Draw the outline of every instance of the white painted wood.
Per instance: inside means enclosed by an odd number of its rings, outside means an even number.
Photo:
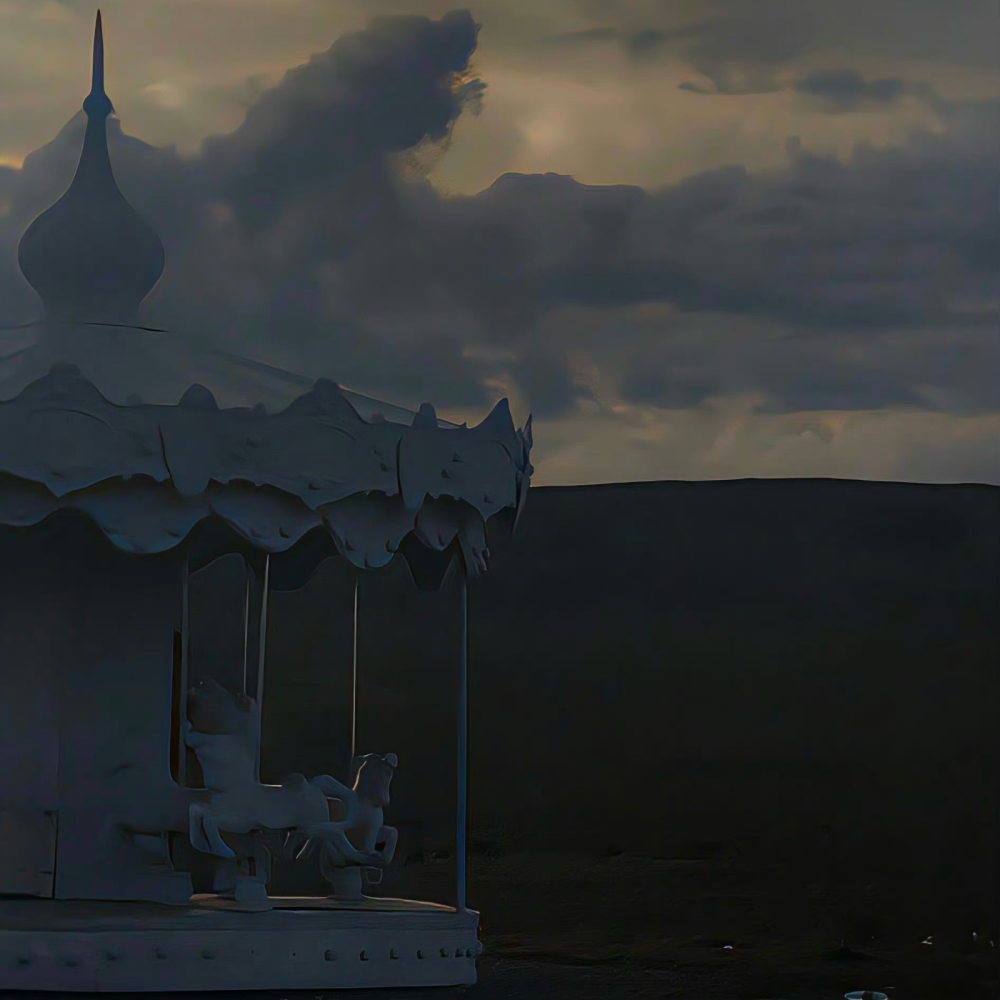
[[[57,509],[75,509],[87,514],[119,549],[145,554],[173,549],[205,516],[218,516],[264,552],[286,551],[308,532],[322,525],[333,534],[342,555],[360,570],[388,565],[403,539],[416,528],[418,515],[426,510],[453,535],[470,538],[469,551],[483,549],[483,523],[502,509],[517,506],[519,492],[530,479],[531,468],[505,399],[475,428],[437,428],[433,408],[425,403],[412,426],[363,421],[334,383],[322,380],[283,412],[271,415],[246,408],[220,409],[208,389],[194,384],[175,406],[112,405],[75,366],[60,364],[13,399],[0,402],[0,471],[14,478],[0,493],[0,523],[21,527],[37,524]],[[485,568],[474,558],[467,568],[472,574]],[[440,497],[463,503],[435,503]],[[254,487],[272,486],[265,494]]]
[[[251,595],[251,570],[245,559],[243,565],[245,577],[243,607],[243,674],[242,691],[243,695],[249,695],[248,683],[249,679],[249,630]]]
[[[26,809],[8,805],[0,808],[0,893],[49,897],[53,894],[56,847],[56,813],[38,808]]]
[[[177,588],[184,557],[178,552],[175,560],[130,560],[126,573],[119,562],[91,566],[85,578],[68,580],[59,618],[70,639],[56,660],[59,696],[59,831],[54,894],[61,899],[143,899],[174,903],[186,901],[191,895],[191,879],[107,836],[109,817],[140,831],[184,830],[188,804],[185,793],[170,777],[171,711],[173,692],[173,638],[177,623]]]
[[[258,657],[255,693],[256,707],[256,749],[255,772],[256,781],[260,782],[261,744],[261,731],[266,653],[267,627],[270,580],[270,552],[265,555],[264,575],[262,585],[260,614],[259,618]]]
[[[358,672],[359,586],[359,574],[355,570],[354,590],[353,627],[352,664],[351,724],[350,749],[351,768],[353,769],[356,755],[357,723]]]
[[[57,668],[66,640],[61,621],[60,582],[45,561],[21,545],[3,551],[3,573],[0,582],[0,893],[53,895],[58,798],[59,722]]]
[[[0,989],[27,989],[64,992],[260,990],[329,989],[466,985],[476,982],[476,959],[482,951],[476,933],[478,914],[435,908],[427,911],[299,910],[279,909],[256,914],[179,908],[106,904],[102,910],[90,904],[59,904],[57,920],[37,908],[29,914],[23,901],[0,903]]]
[[[187,720],[187,694],[189,686],[190,607],[190,566],[186,558],[182,570],[181,648],[181,674],[179,686],[179,700],[178,713],[181,733],[183,734]],[[177,769],[177,784],[182,788],[187,786],[187,750],[181,738],[179,742]]]

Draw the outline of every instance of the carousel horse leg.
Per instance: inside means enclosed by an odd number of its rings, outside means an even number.
[[[394,857],[398,841],[398,830],[390,826],[383,826],[377,836],[376,850],[380,857],[383,864],[387,865],[391,863]]]
[[[195,850],[205,853],[212,853],[203,827],[202,819],[205,808],[201,803],[192,803],[189,809],[189,829],[188,834],[191,845]]]
[[[235,853],[222,839],[217,823],[212,815],[209,807],[201,803],[194,803],[190,809],[190,836],[192,844],[195,848],[222,858],[232,859],[236,857]]]

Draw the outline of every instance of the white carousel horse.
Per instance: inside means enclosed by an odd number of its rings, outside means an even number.
[[[256,702],[244,696],[235,697],[212,680],[191,691],[189,699],[189,721],[183,726],[183,742],[193,750],[201,767],[208,796],[207,800],[190,804],[188,836],[195,849],[222,858],[232,859],[236,855],[222,837],[222,833],[245,834],[255,830],[278,830],[333,842],[354,864],[367,864],[369,859],[349,842],[344,833],[358,822],[359,804],[356,794],[328,774],[306,780],[302,774],[293,774],[280,785],[261,784],[256,777]],[[330,800],[340,800],[346,808],[345,819],[335,822],[330,819]]]
[[[396,829],[384,825],[384,807],[389,803],[389,786],[397,760],[394,754],[368,755],[354,760],[352,788],[325,774],[308,780],[301,774],[292,775],[280,785],[261,784],[256,778],[256,702],[245,696],[235,696],[211,679],[188,692],[188,721],[183,725],[182,742],[193,750],[204,776],[204,790],[177,789],[176,802],[162,803],[154,812],[164,814],[162,824],[134,817],[109,819],[107,826],[126,836],[135,846],[149,850],[162,842],[162,830],[186,832],[194,849],[230,862],[238,857],[222,834],[244,835],[276,830],[285,834],[285,847],[303,845],[292,853],[298,858],[311,846],[321,847],[321,867],[384,866],[392,860],[398,837]],[[342,819],[331,819],[331,800],[341,803]]]
[[[344,837],[325,836],[321,833],[308,839],[296,856],[301,857],[314,846],[320,846],[320,869],[327,881],[336,881],[333,870],[360,864],[370,867],[382,867],[390,864],[393,859],[398,841],[398,829],[384,824],[384,809],[390,802],[390,786],[398,760],[394,753],[384,755],[370,754],[355,759],[352,769],[356,777],[348,799],[340,799],[347,806],[348,814],[344,822]],[[356,857],[359,852],[365,857],[362,863]],[[345,839],[352,850],[344,850]]]

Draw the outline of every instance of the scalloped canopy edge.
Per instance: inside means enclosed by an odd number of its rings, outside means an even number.
[[[261,407],[220,410],[208,389],[192,385],[176,406],[111,404],[75,367],[59,364],[13,399],[0,404],[0,524],[24,528],[41,522],[57,510],[76,509],[88,515],[116,547],[134,553],[155,553],[174,547],[205,517],[218,517],[263,552],[283,552],[316,526],[325,526],[346,559],[362,569],[386,565],[409,533],[440,552],[458,538],[470,573],[486,569],[486,520],[506,507],[521,511],[531,478],[531,426],[516,431],[505,399],[477,426],[439,427],[434,408],[424,403],[410,427],[382,419],[363,420],[335,383],[323,379],[279,413],[269,414]]]

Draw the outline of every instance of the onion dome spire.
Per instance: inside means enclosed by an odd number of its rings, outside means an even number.
[[[89,119],[93,117],[104,118],[114,113],[114,108],[104,89],[104,51],[103,34],[101,14],[98,9],[96,20],[93,48],[92,73],[92,83],[90,92],[84,101],[83,108]]]
[[[157,235],[120,193],[115,182],[107,145],[107,119],[115,110],[104,89],[104,48],[101,15],[98,11],[94,36],[91,90],[82,104],[88,122],[76,176],[64,196],[29,226],[19,243],[18,258],[22,273],[42,299],[49,318],[70,322],[136,323],[138,306],[163,274],[164,250]]]

